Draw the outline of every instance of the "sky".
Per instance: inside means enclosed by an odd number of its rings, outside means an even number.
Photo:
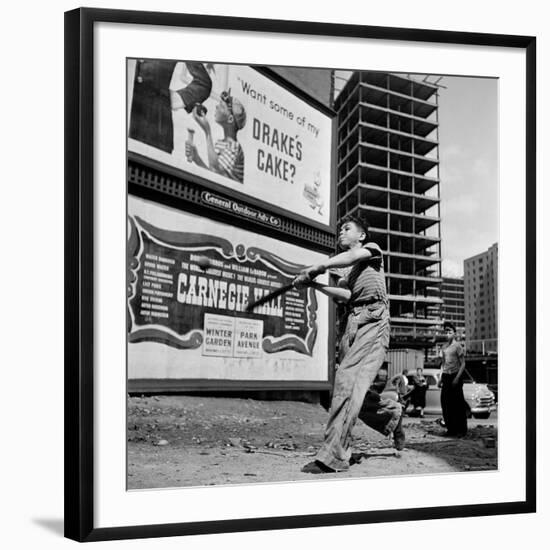
[[[498,105],[498,83],[497,79],[457,77],[444,77],[441,82],[447,89],[440,89],[439,104],[440,175],[442,257],[443,276],[463,276],[463,260],[486,250],[498,240],[498,127],[497,123]]]

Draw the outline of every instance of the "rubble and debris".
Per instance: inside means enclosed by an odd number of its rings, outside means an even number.
[[[300,472],[301,467],[315,456],[323,441],[327,412],[319,404],[194,396],[157,396],[144,398],[130,397],[128,403],[127,437],[128,441],[128,485],[130,489],[181,486],[213,485],[231,483],[304,480],[308,476]],[[406,437],[406,450],[401,453],[396,452],[391,441],[358,422],[353,433],[353,452],[359,460],[348,472],[328,475],[339,477],[404,475],[491,470],[497,470],[498,434],[496,425],[469,420],[469,433],[464,439],[443,438],[445,430],[434,418],[407,418],[403,421]],[[159,451],[158,446],[163,447],[161,461]]]

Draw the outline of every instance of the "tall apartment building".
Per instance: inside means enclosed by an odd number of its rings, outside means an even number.
[[[440,191],[438,135],[438,87],[432,83],[393,73],[354,72],[339,93],[334,106],[338,114],[338,168],[337,205],[339,217],[362,210],[371,225],[371,236],[385,252],[387,280],[390,302],[392,347],[423,347],[441,324],[441,281]]]
[[[464,280],[462,277],[458,278],[443,277],[441,289],[441,296],[443,301],[442,312],[442,317],[444,321],[450,321],[456,326],[459,337],[464,339],[465,331],[465,308],[464,285]]]
[[[497,351],[498,343],[498,243],[495,243],[486,251],[464,260],[465,310],[466,346],[469,351],[485,353]]]

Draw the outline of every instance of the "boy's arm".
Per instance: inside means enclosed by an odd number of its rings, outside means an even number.
[[[199,166],[203,168],[208,168],[208,167],[200,156],[197,150],[196,146],[188,142],[187,141],[185,145],[186,149],[186,155],[187,159],[193,162]]]
[[[347,288],[340,286],[336,287],[315,282],[310,282],[308,285],[333,299],[334,301],[342,303],[347,303],[351,296],[351,291]]]
[[[304,269],[300,274],[297,279],[299,283],[305,283],[323,273],[330,268],[347,267],[368,259],[373,257],[373,252],[367,248],[362,247],[345,251],[323,261],[323,263],[316,264]]]
[[[197,111],[197,107],[193,111],[193,117],[199,126],[201,127],[205,134],[207,149],[208,166],[211,170],[221,174],[221,171],[218,160],[218,155],[215,150],[214,141],[213,143],[211,128],[209,123],[205,116],[200,116]],[[205,163],[203,162],[204,167],[206,167]]]
[[[460,366],[458,371],[452,383],[454,385],[458,384],[463,373],[465,369],[466,364],[465,362],[465,358],[463,350],[462,349],[460,355],[459,353]]]
[[[207,153],[209,168],[213,171],[218,172],[216,173],[221,173],[221,168],[220,170],[218,159],[218,154],[216,152],[209,125],[207,131],[205,128],[205,134],[207,149]]]
[[[443,383],[442,379],[444,362],[445,361],[444,354],[443,350],[440,350],[438,360],[439,358],[439,375],[437,378],[437,388],[441,388]]]

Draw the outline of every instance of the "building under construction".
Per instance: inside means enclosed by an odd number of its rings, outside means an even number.
[[[336,97],[335,108],[338,113],[338,180],[337,197],[338,217],[361,211],[369,221],[372,240],[377,242],[385,252],[392,332],[391,347],[426,347],[441,323],[441,255],[438,108],[438,85],[425,79],[390,73],[354,72]]]

